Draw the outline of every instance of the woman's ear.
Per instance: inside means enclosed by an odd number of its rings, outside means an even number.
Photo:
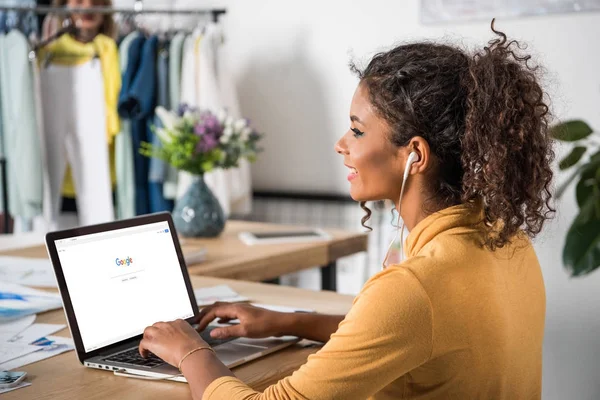
[[[431,151],[430,147],[428,143],[423,137],[419,136],[414,136],[409,142],[408,146],[406,146],[408,153],[412,152],[416,153],[418,157],[417,157],[416,161],[412,164],[410,173],[414,174],[419,173],[423,173],[427,171],[431,166],[432,159],[431,158]]]

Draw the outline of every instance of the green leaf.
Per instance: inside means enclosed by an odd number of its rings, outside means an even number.
[[[591,272],[600,266],[600,219],[594,211],[596,206],[595,202],[600,202],[600,198],[590,197],[582,209],[580,213],[573,222],[567,234],[565,245],[563,251],[563,261],[566,268],[570,271],[572,276],[581,276]]]
[[[579,208],[582,208],[585,203],[590,196],[593,195],[593,185],[594,181],[590,181],[590,179],[581,178],[576,187],[576,197]]]
[[[580,209],[584,206],[588,198],[593,195],[593,191],[594,187],[599,185],[598,177],[600,173],[600,159],[592,161],[582,166],[582,167],[579,171],[581,172],[580,179],[576,187],[576,196],[578,205]]]
[[[600,167],[600,151],[591,156],[590,161],[580,166],[575,170],[571,174],[566,180],[561,183],[557,190],[555,194],[557,198],[561,198],[569,185],[574,182],[574,181],[579,174],[587,173],[587,171],[592,171],[590,177],[594,175],[595,171]]]
[[[202,163],[201,167],[203,171],[208,172],[212,170],[213,168],[213,162],[209,161],[207,161]]]
[[[560,161],[559,166],[560,170],[564,170],[569,168],[576,164],[581,158],[585,153],[587,149],[583,146],[575,146],[567,156]]]
[[[584,122],[580,120],[573,120],[563,123],[559,124],[551,128],[550,135],[554,138],[561,141],[570,142],[577,141],[587,137],[593,132],[591,128]]]

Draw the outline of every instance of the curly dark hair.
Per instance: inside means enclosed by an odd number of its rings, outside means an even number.
[[[488,227],[484,245],[493,250],[506,244],[521,230],[531,237],[539,233],[544,223],[555,211],[550,204],[552,173],[550,165],[554,157],[551,140],[549,136],[550,109],[545,102],[545,94],[539,82],[539,66],[529,66],[531,56],[518,54],[524,49],[516,40],[508,41],[505,34],[496,30],[492,19],[491,29],[497,36],[483,50],[472,55],[457,47],[425,42],[401,45],[389,51],[375,55],[363,72],[351,63],[351,69],[358,74],[361,84],[367,88],[371,102],[379,115],[386,120],[391,129],[390,140],[397,146],[406,146],[414,136],[421,136],[429,143],[435,162],[435,176],[430,187],[431,197],[423,206],[437,210],[459,204],[473,204],[480,199],[484,209],[484,223]],[[363,226],[370,215],[369,211],[362,221]],[[363,202],[360,207],[367,208]]]

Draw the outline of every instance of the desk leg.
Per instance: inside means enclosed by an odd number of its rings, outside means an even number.
[[[336,262],[334,261],[323,267],[321,267],[322,290],[337,291],[337,273]]]

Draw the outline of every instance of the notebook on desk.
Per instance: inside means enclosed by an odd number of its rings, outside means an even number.
[[[145,328],[155,322],[183,319],[191,323],[198,317],[198,308],[180,245],[169,213],[159,213],[126,220],[50,233],[46,237],[46,245],[55,272],[67,319],[79,361],[87,367],[154,377],[167,377],[180,374],[177,369],[152,355],[146,359],[140,356],[137,349]],[[294,344],[299,340],[293,337],[258,339],[240,339],[221,341],[210,338],[210,328],[202,333],[203,338],[211,345],[222,362],[230,368]],[[173,377],[174,380],[186,380],[182,377]]]

